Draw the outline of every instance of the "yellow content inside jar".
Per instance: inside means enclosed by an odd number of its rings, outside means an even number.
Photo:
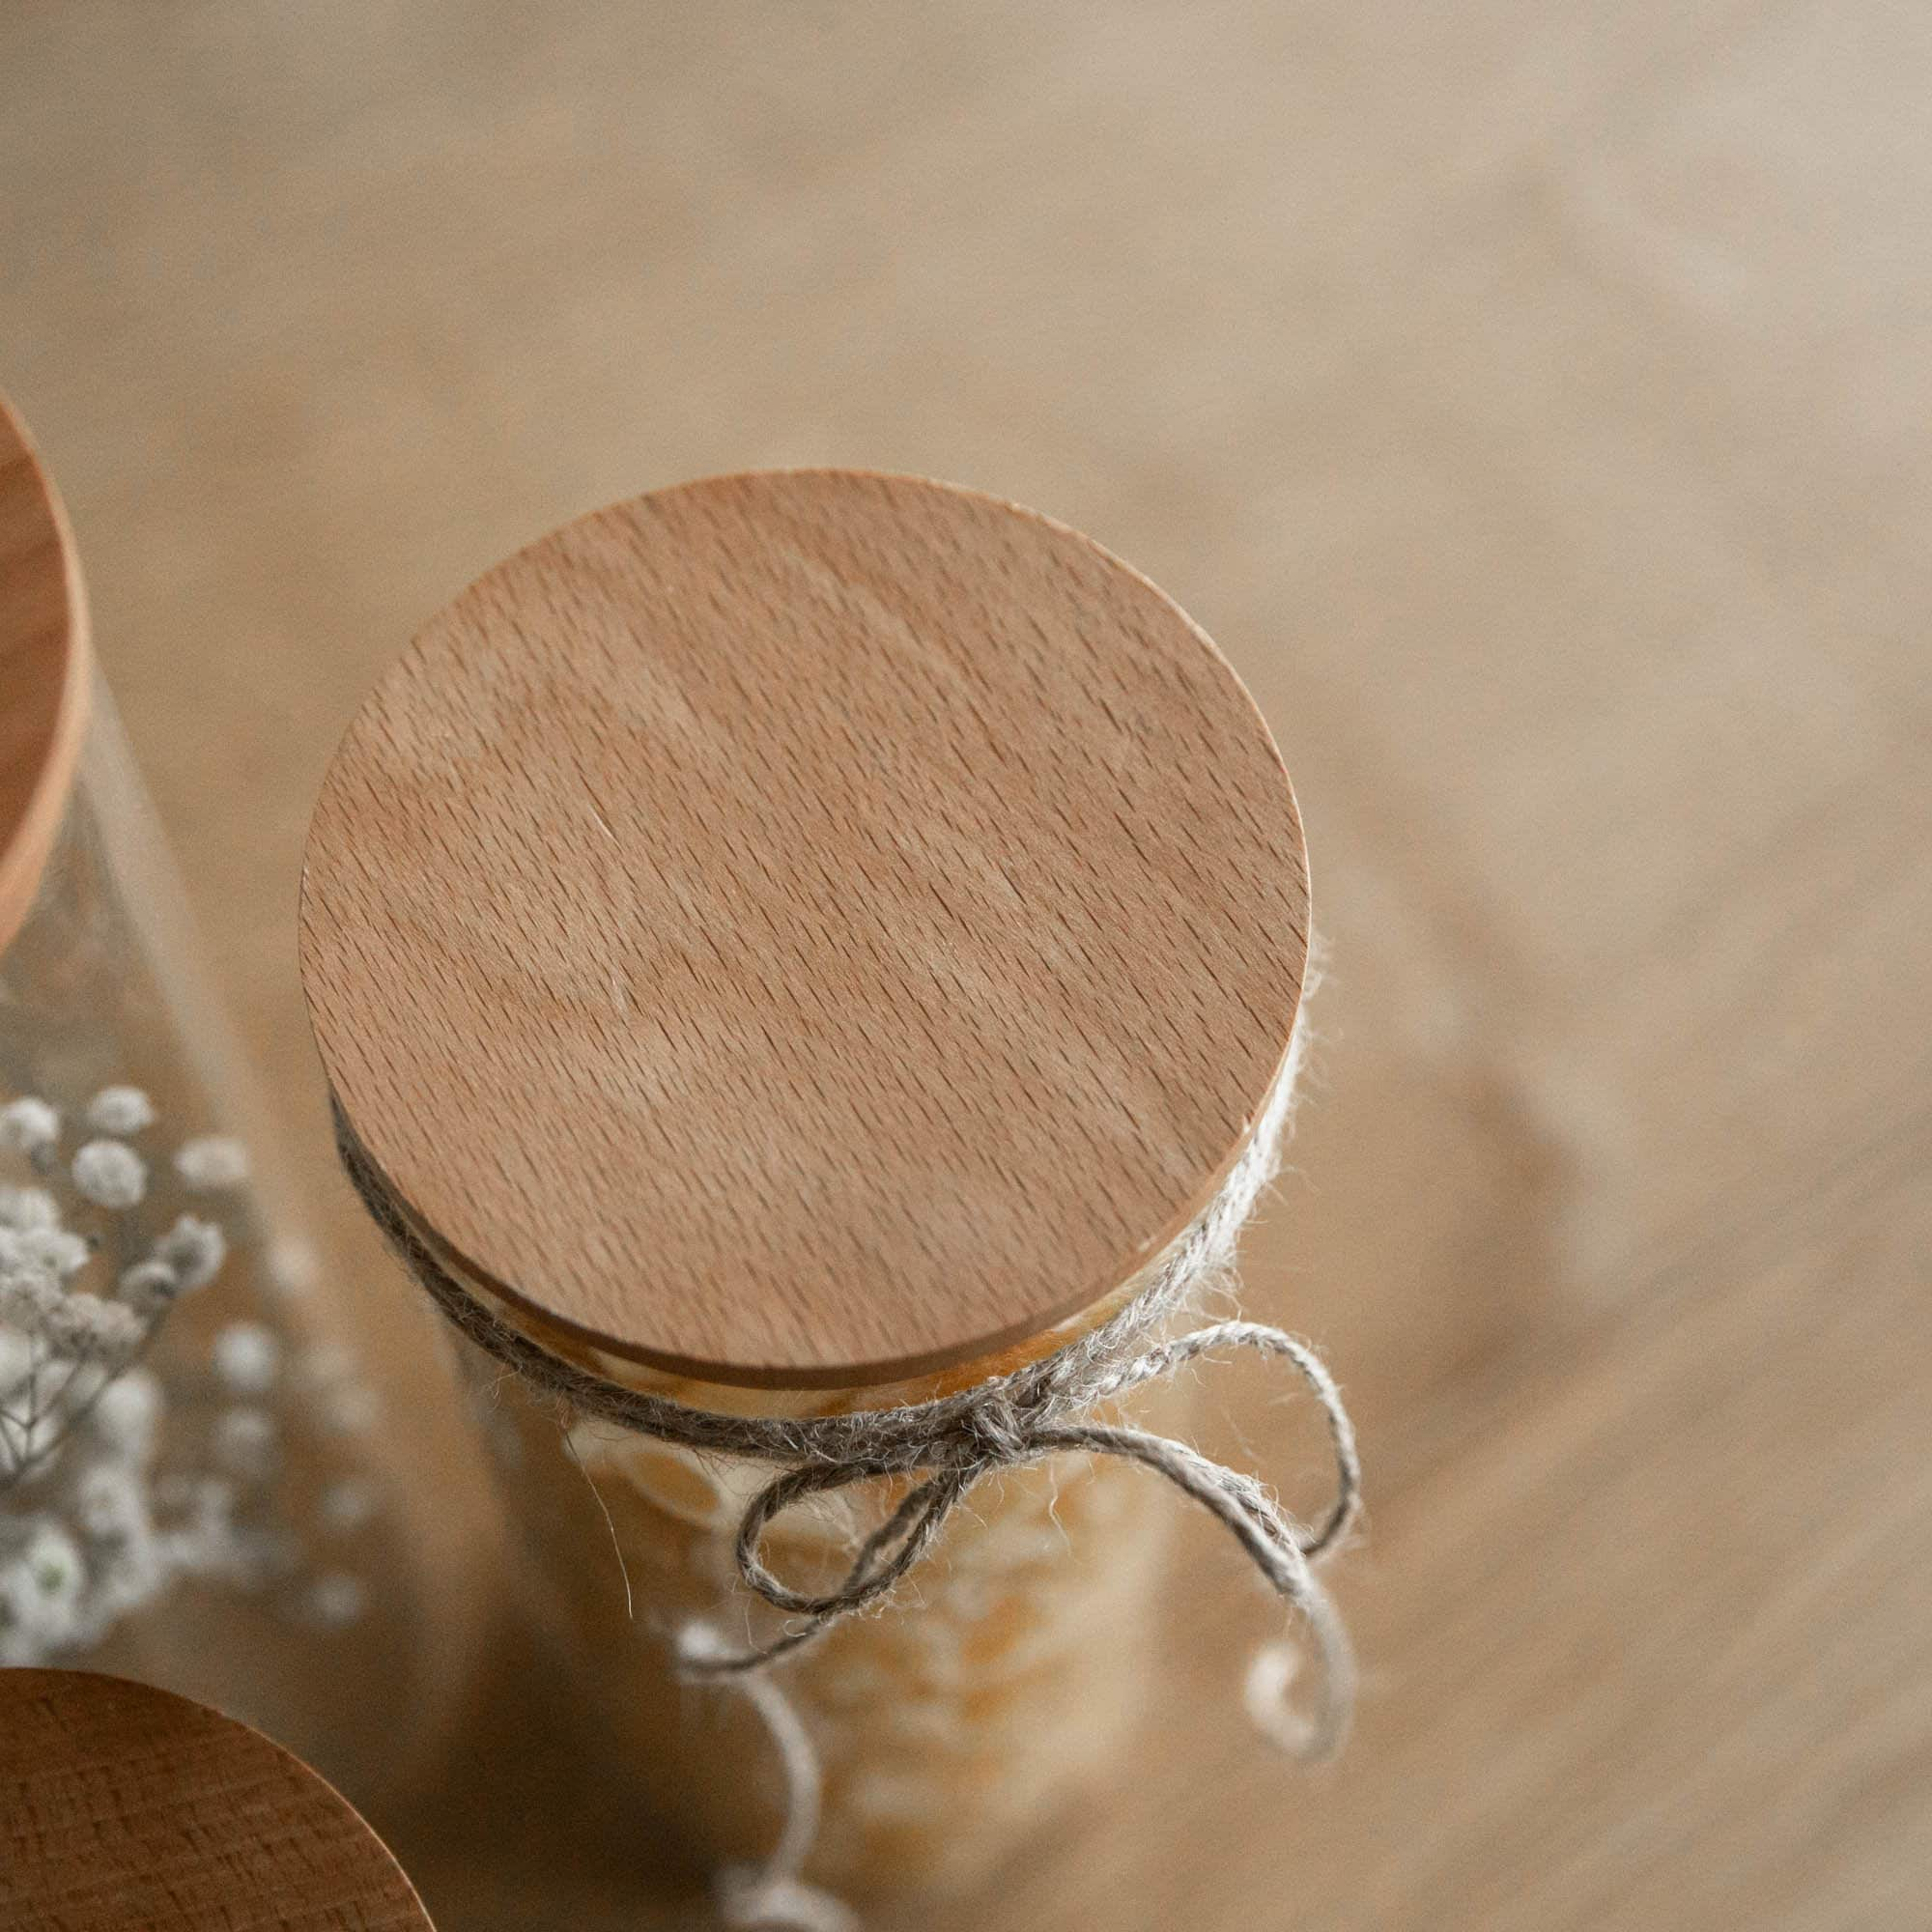
[[[1108,1767],[1138,1712],[1154,1577],[1174,1512],[1144,1474],[1117,1459],[1064,1456],[987,1477],[951,1517],[936,1547],[879,1610],[848,1618],[776,1668],[818,1752],[824,1776],[822,1829],[808,1875],[850,1894],[962,1889],[978,1882]],[[671,1675],[666,1633],[697,1615],[734,1641],[772,1631],[777,1614],[738,1581],[732,1547],[745,1507],[777,1471],[760,1462],[696,1452],[586,1418],[568,1427],[471,1344],[461,1343],[547,1607],[565,1633],[624,1776],[643,1786],[664,1820],[706,1859],[748,1861],[768,1853],[781,1826],[783,1779],[772,1740],[747,1700],[724,1686],[682,1684]],[[832,1391],[745,1389],[667,1376],[590,1348],[497,1298],[491,1307],[550,1350],[623,1386],[722,1413],[769,1417],[831,1414],[927,1401],[1009,1373],[1095,1327],[1139,1290],[1140,1277],[1076,1318],[1001,1353],[913,1382]],[[765,1560],[788,1584],[818,1590],[840,1577],[859,1540],[903,1492],[903,1480],[856,1486],[785,1513],[767,1532]],[[1172,1428],[1178,1394],[1170,1385],[1137,1395],[1135,1418]]]

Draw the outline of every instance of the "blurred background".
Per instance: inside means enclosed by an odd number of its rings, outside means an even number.
[[[1192,1581],[1227,1607],[1182,1634],[1132,1775],[981,1899],[926,1928],[1923,1926],[1932,1870],[1932,1473],[1928,1028],[1932,307],[1932,15],[1882,4],[1260,4],[707,5],[11,1],[0,16],[0,372],[69,498],[102,653],[246,1036],[285,1108],[400,1388],[421,1375],[427,1328],[334,1182],[293,966],[294,883],[319,774],[360,695],[427,613],[511,548],[608,498],[744,465],[843,462],[933,473],[1022,499],[1090,531],[1177,595],[1251,682],[1300,788],[1330,966],[1293,1173],[1254,1243],[1249,1300],[1319,1340],[1349,1388],[1368,1452],[1372,1524],[1339,1577],[1370,1676],[1356,1744],[1332,1773],[1286,1773],[1238,1720],[1231,1672],[1268,1616],[1205,1531]],[[459,1772],[386,1826],[445,1932],[640,1923],[626,1865],[659,1857],[577,1758],[544,1665],[506,1620],[493,1634]],[[489,1593],[494,1533],[469,1445],[434,1404],[393,1407],[440,1495],[452,1592]],[[1293,1446],[1256,1390],[1226,1422],[1273,1461]],[[660,1922],[692,1922],[671,1878]]]

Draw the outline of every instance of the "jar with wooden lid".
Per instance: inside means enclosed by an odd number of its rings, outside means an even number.
[[[412,1885],[372,1829],[325,1779],[266,1736],[210,1708],[144,1684],[88,1671],[20,1667],[0,1676],[0,1921],[12,1932],[210,1932],[210,1928],[270,1926],[288,1932],[434,1932]]]
[[[753,1860],[782,1829],[787,1725],[796,1725],[823,1775],[812,1879],[860,1894],[973,1885],[1119,1758],[1155,1654],[1155,1579],[1175,1499],[1123,1459],[1019,1456],[977,1486],[889,1600],[833,1624],[775,1669],[789,1713],[679,1676],[681,1632],[755,1646],[793,1628],[744,1587],[737,1538],[770,1464],[613,1422],[585,1389],[657,1396],[687,1415],[769,1421],[888,1413],[987,1387],[1093,1333],[1166,1265],[1281,1122],[1305,954],[1306,877],[1299,823],[1281,756],[1236,675],[1198,628],[1149,582],[1078,533],[1003,501],[913,478],[810,470],[723,477],[640,497],[572,524],[490,572],[431,621],[369,696],[333,759],[311,827],[302,900],[303,980],[352,1173],[459,1326],[481,1425],[528,1555],[528,1581],[576,1656],[597,1719],[583,1748],[615,1760],[706,1856]],[[757,1538],[762,1558],[802,1590],[833,1579],[911,1485],[905,1473],[826,1486]],[[1100,1412],[1175,1427],[1179,1384],[1151,1380]]]
[[[83,1662],[181,1691],[272,1731],[365,1801],[390,1787],[409,1760],[426,1630],[411,1542],[402,1529],[374,1396],[340,1327],[327,1270],[292,1210],[276,1150],[202,973],[182,895],[96,665],[72,540],[54,491],[18,423],[0,403],[0,1664]]]

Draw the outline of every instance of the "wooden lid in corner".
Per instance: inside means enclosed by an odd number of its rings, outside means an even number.
[[[325,1070],[357,1135],[409,1210],[479,1283],[605,1350],[668,1371],[752,1387],[865,1385],[975,1359],[1088,1307],[1124,1282],[1203,1208],[1239,1151],[1286,1057],[1304,968],[1307,896],[1301,829],[1282,759],[1244,688],[1203,633],[1150,582],[1073,530],[997,499],[916,478],[805,470],[725,476],[650,495],[573,523],[491,571],[432,620],[364,703],[330,766],[309,834],[302,905],[302,975]]]
[[[38,459],[24,426],[0,394],[0,949],[12,942],[32,903],[72,785],[86,711],[88,660],[88,617],[71,537],[58,496]]]
[[[204,1932],[213,1927],[277,1927],[289,1932],[434,1932],[413,1888],[374,1832],[326,1781],[267,1738],[200,1705],[147,1686],[87,1672],[17,1668],[0,1671],[0,1921],[12,1932]]]

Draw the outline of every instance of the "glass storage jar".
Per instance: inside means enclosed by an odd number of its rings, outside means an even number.
[[[81,1662],[169,1688],[263,1727],[366,1803],[409,1765],[423,1651],[418,1582],[379,1446],[375,1397],[341,1333],[323,1264],[292,1212],[271,1132],[254,1102],[198,961],[185,902],[91,653],[80,580],[62,509],[18,423],[0,403],[0,668],[6,733],[0,745],[0,1664]]]
[[[846,1621],[779,1666],[778,1684],[808,1730],[821,1785],[811,1877],[852,1897],[965,1890],[984,1881],[1014,1849],[1118,1765],[1142,1713],[1160,1609],[1157,1584],[1176,1511],[1138,1468],[1096,1457],[1007,1469],[981,1483],[914,1580],[877,1614]],[[499,1480],[530,1560],[526,1591],[591,1690],[606,1749],[617,1752],[652,1806],[709,1863],[753,1868],[781,1839],[792,1801],[767,1717],[728,1688],[681,1681],[673,1651],[691,1623],[735,1641],[772,1618],[737,1577],[733,1544],[746,1508],[774,1473],[766,1464],[645,1438],[596,1417],[567,1420],[469,1340],[456,1342]],[[712,1414],[776,1417],[843,1415],[943,1398],[1042,1357],[1096,1324],[1114,1302],[1015,1348],[943,1375],[879,1388],[832,1392],[749,1389],[652,1374],[523,1317],[524,1331],[617,1386],[646,1391]],[[764,1559],[785,1580],[821,1589],[835,1582],[855,1546],[911,1486],[904,1478],[785,1516],[763,1541]],[[1170,1433],[1186,1423],[1189,1390],[1176,1383],[1144,1392],[1125,1413],[1135,1425]]]
[[[830,471],[725,477],[655,494],[572,524],[492,571],[432,621],[367,699],[332,762],[310,828],[302,908],[303,982],[352,1178],[456,1326],[537,1590],[568,1636],[602,1721],[583,1748],[615,1761],[712,1858],[754,1860],[780,1831],[792,1723],[823,1767],[823,1822],[808,1875],[854,1893],[951,1889],[976,1882],[1117,1757],[1153,1653],[1151,1589],[1174,1496],[1125,1461],[1059,1454],[984,1474],[893,1596],[775,1666],[791,1717],[673,1668],[694,1618],[723,1647],[770,1638],[779,1620],[741,1586],[734,1542],[772,1463],[720,1451],[734,1421],[884,1416],[1063,1357],[1220,1214],[1280,1125],[1306,945],[1306,875],[1293,792],[1267,729],[1215,648],[1159,590],[1077,533],[994,499],[919,480]],[[822,1589],[919,1477],[904,1463],[784,1512],[760,1546],[786,1583]],[[1185,1390],[1156,1377],[1122,1402],[1140,1425],[1170,1423]],[[699,1420],[691,1445],[630,1424],[641,1395]]]

